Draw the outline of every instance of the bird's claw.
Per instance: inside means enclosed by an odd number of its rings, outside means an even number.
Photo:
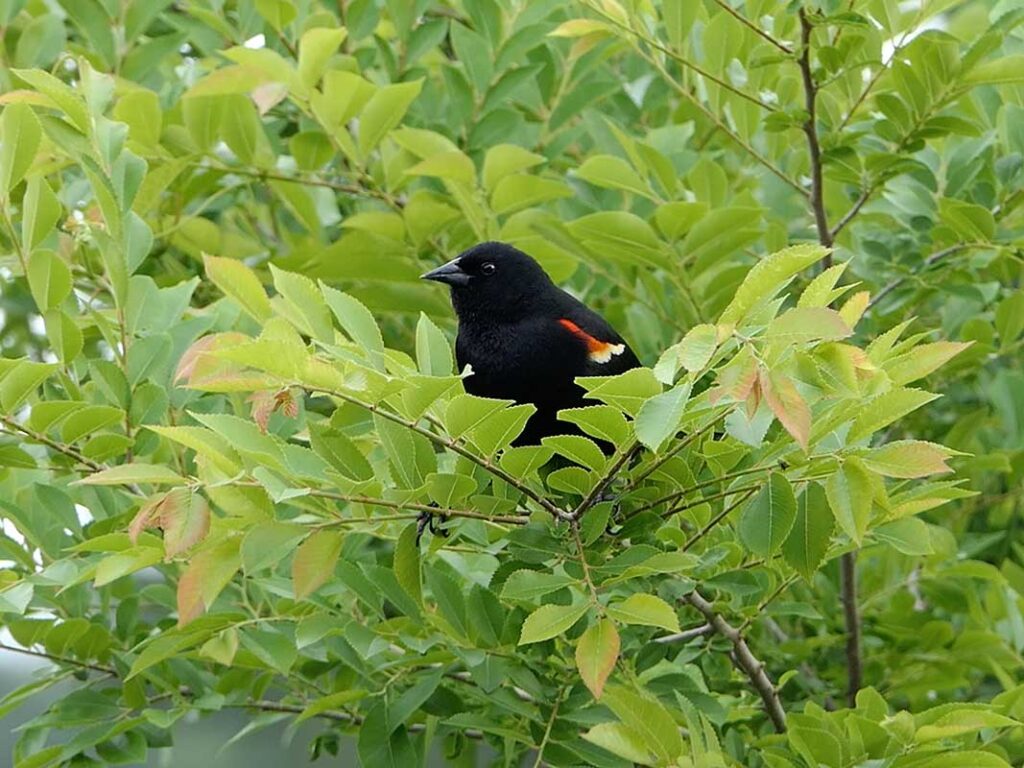
[[[416,544],[419,545],[424,532],[428,530],[433,535],[440,535],[445,538],[449,537],[449,532],[444,528],[440,527],[438,516],[443,521],[443,517],[432,512],[424,510],[419,515],[417,519],[417,523]]]

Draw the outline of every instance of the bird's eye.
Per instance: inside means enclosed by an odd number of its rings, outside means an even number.
[[[484,262],[481,267],[481,273],[488,276],[494,274],[496,267],[494,263],[490,262]]]

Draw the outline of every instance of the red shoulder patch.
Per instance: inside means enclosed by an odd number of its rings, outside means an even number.
[[[613,356],[620,354],[626,349],[624,344],[615,344],[598,339],[588,333],[571,320],[563,318],[557,321],[571,333],[586,344],[589,358],[594,362],[603,363],[610,361]]]

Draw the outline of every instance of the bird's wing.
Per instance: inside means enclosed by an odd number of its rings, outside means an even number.
[[[617,374],[640,365],[639,360],[622,337],[599,315],[571,297],[567,296],[571,301],[564,303],[559,314],[558,323],[566,333],[570,334],[586,345],[588,362],[592,375]]]

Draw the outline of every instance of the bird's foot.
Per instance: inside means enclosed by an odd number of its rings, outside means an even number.
[[[416,543],[418,547],[424,532],[429,530],[432,535],[440,535],[446,539],[450,533],[439,525],[446,519],[443,516],[429,511],[424,510],[419,515],[417,519],[417,526]]]

